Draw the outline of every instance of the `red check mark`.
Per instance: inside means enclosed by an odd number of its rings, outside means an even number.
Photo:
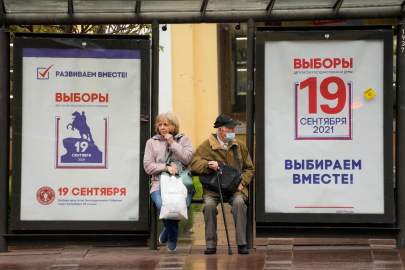
[[[47,74],[49,71],[52,66],[53,68],[53,65],[50,66],[42,72],[38,71],[40,72],[38,72],[41,77],[44,78]]]

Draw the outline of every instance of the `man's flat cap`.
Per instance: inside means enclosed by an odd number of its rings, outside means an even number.
[[[218,128],[223,126],[230,127],[234,127],[241,124],[239,121],[235,120],[228,116],[222,114],[217,117],[215,122],[214,124],[214,128]]]

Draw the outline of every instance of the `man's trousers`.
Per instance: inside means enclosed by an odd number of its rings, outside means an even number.
[[[204,197],[204,211],[203,209],[205,224],[205,234],[206,244],[207,248],[216,248],[217,242],[217,213],[218,215],[217,206],[220,201],[220,195],[205,194]],[[232,210],[231,210],[234,220],[236,232],[236,239],[237,245],[247,245],[246,236],[247,212],[247,206],[245,202],[245,197],[241,192],[236,192],[232,197],[224,198],[224,202],[228,202],[232,206]]]

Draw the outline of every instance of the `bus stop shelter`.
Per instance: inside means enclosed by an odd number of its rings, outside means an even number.
[[[254,152],[255,94],[255,45],[256,23],[286,21],[311,20],[391,18],[397,21],[395,28],[397,35],[397,50],[396,141],[395,150],[396,174],[395,223],[387,227],[359,228],[358,234],[369,235],[377,231],[383,235],[397,237],[399,246],[405,246],[405,211],[400,211],[405,209],[405,170],[402,164],[405,158],[405,142],[402,135],[405,125],[405,93],[403,72],[405,61],[404,51],[405,29],[403,19],[405,0],[381,0],[377,1],[349,0],[313,0],[309,1],[263,0],[236,1],[210,0],[128,1],[70,0],[64,1],[42,0],[38,1],[0,0],[0,115],[0,227],[0,250],[7,250],[7,238],[15,236],[8,229],[8,183],[10,107],[9,93],[10,45],[10,35],[6,27],[13,25],[46,25],[103,24],[152,24],[151,99],[151,118],[157,115],[159,94],[158,75],[159,25],[177,23],[211,23],[232,22],[248,24],[248,86],[246,98],[247,138],[246,143],[252,156]],[[252,246],[255,227],[254,216],[254,188],[250,187],[250,193],[248,234],[249,245]],[[295,233],[307,233],[309,229],[296,227]],[[344,228],[341,234],[350,233],[351,228]],[[156,243],[156,236],[151,233],[152,243]],[[323,232],[335,230],[332,225]],[[316,234],[317,228],[312,228],[312,235]],[[156,222],[152,220],[152,226],[156,226]],[[156,232],[156,227],[151,230]]]

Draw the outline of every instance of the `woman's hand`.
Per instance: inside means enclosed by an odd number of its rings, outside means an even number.
[[[173,175],[177,174],[177,167],[175,165],[171,166],[167,165],[166,167],[166,171],[171,175]]]
[[[171,145],[173,143],[174,139],[173,140],[173,135],[169,133],[167,133],[163,135],[164,140],[169,144],[167,145]]]

